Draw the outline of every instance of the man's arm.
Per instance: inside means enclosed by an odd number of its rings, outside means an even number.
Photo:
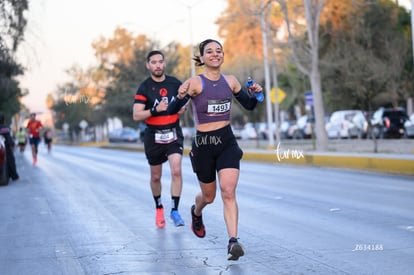
[[[165,101],[161,101],[158,105],[155,106],[150,109],[145,110],[145,104],[138,103],[134,103],[133,108],[133,120],[136,121],[142,121],[150,117],[151,116],[156,116],[158,113],[163,112],[167,110],[168,105]]]
[[[136,121],[143,121],[151,116],[151,110],[145,110],[145,104],[138,103],[134,103],[133,108],[133,120]]]

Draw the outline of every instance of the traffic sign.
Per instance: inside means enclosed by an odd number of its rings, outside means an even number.
[[[285,99],[286,95],[286,94],[282,89],[278,88],[278,102],[279,104]],[[270,92],[270,94],[271,102],[274,103],[276,102],[275,93],[275,88],[273,87]]]
[[[305,101],[306,105],[309,106],[313,106],[313,95],[312,91],[308,91],[304,93]]]
[[[88,127],[88,124],[86,120],[82,120],[81,122],[80,120],[79,126],[82,130]]]

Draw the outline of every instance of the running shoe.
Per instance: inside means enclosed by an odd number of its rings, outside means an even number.
[[[178,210],[172,210],[170,214],[170,216],[173,221],[175,225],[175,226],[179,227],[177,226],[184,226],[184,222],[179,213]]]
[[[239,257],[243,256],[245,252],[243,246],[239,243],[237,238],[231,237],[233,238],[230,238],[228,246],[228,260],[232,260],[235,261],[239,259]]]
[[[206,233],[204,225],[202,220],[202,216],[196,216],[194,212],[195,208],[195,206],[194,204],[191,208],[191,212],[192,220],[191,228],[193,232],[196,236],[200,238],[204,238]]]
[[[165,225],[164,213],[164,209],[162,208],[156,208],[156,226],[159,228],[163,228]]]
[[[36,165],[37,163],[37,157],[33,158],[33,165]]]

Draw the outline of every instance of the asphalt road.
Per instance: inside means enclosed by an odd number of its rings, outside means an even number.
[[[189,209],[199,189],[187,157],[183,159],[184,187],[180,209],[187,226],[176,228],[170,221],[163,230],[154,228],[154,203],[150,193],[148,168],[143,153],[94,148],[55,146],[50,156],[42,146],[37,167],[32,166],[28,151],[16,158],[21,179],[0,189],[0,274],[12,275],[27,274],[200,274],[414,274],[414,179],[410,177],[346,170],[285,165],[278,163],[256,163],[244,161],[242,165],[238,194],[240,213],[239,236],[246,249],[246,255],[236,262],[226,261],[227,238],[222,212],[222,205],[219,193],[215,203],[205,209],[204,214],[207,236],[203,239],[196,238],[189,229],[190,219]],[[163,198],[164,205],[169,209],[169,169],[165,164]]]

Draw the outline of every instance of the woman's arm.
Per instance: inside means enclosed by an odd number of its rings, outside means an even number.
[[[187,104],[191,97],[198,95],[201,91],[201,81],[199,76],[198,76],[187,79],[180,87],[179,87],[177,96],[173,101],[168,104],[168,107],[167,111],[169,114],[173,114],[181,111],[183,107]]]
[[[228,81],[231,86],[232,87],[234,96],[243,107],[248,110],[252,110],[256,107],[257,103],[257,99],[253,96],[252,96],[243,89],[240,83],[237,79],[237,78],[231,75],[227,77]],[[256,83],[255,83],[248,89],[252,92],[256,92],[261,91],[261,86]]]

